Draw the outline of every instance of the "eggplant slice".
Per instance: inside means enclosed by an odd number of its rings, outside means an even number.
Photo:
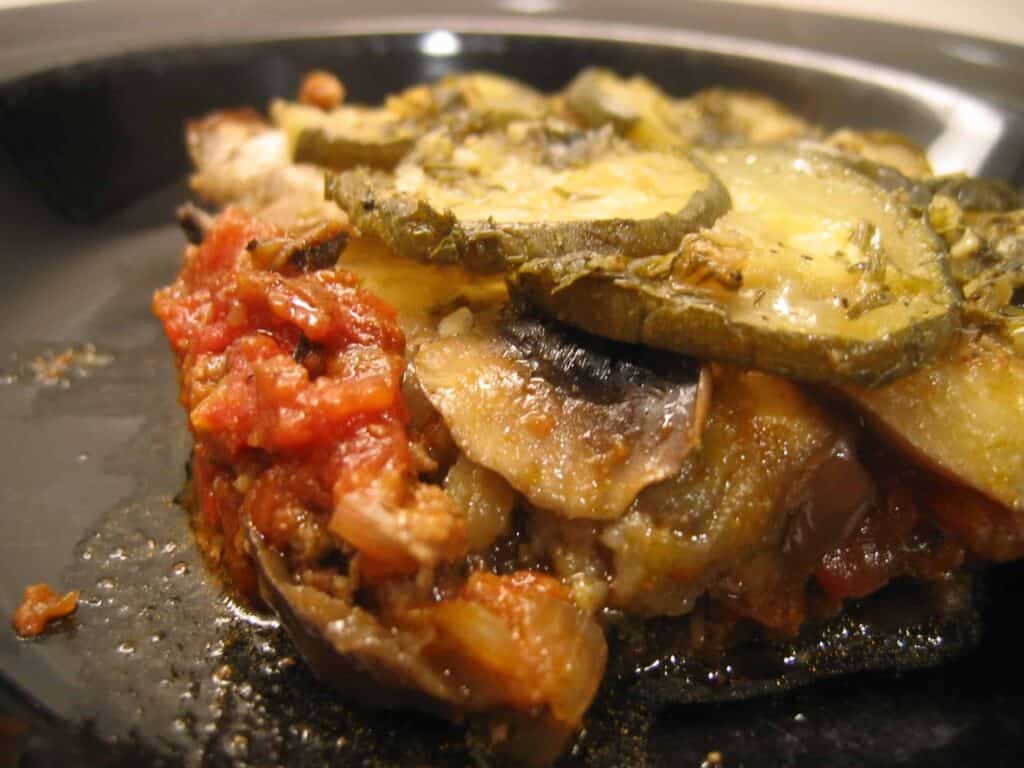
[[[451,717],[455,715],[461,697],[453,683],[427,665],[420,656],[421,642],[413,634],[398,632],[381,624],[374,615],[351,602],[297,582],[282,555],[269,545],[250,520],[246,525],[247,536],[259,579],[260,595],[279,617],[299,651],[318,677],[333,684],[341,695],[381,707],[413,707]]]
[[[624,516],[601,532],[600,539],[611,554],[614,567],[611,604],[640,615],[677,615],[689,612],[695,599],[732,568],[761,553],[779,553],[793,519],[802,514],[815,520],[817,529],[835,531],[834,538],[826,542],[803,540],[799,546],[826,550],[842,541],[843,532],[858,523],[866,500],[862,489],[834,501],[828,495],[854,486],[838,481],[843,475],[864,473],[852,456],[832,478],[833,488],[816,477],[828,465],[845,438],[837,421],[789,382],[757,372],[745,372],[722,366],[714,370],[712,403],[699,449],[692,453],[673,477],[650,487],[638,496]],[[790,558],[800,564],[809,557],[795,551]]]
[[[327,175],[326,196],[346,211],[356,228],[381,240],[399,255],[433,262],[458,263],[475,270],[497,273],[531,258],[578,251],[615,252],[638,257],[675,248],[685,234],[712,223],[728,206],[728,196],[713,175],[696,162],[680,154],[642,150],[602,132],[582,134],[559,125],[513,123],[504,130],[471,135],[456,144],[446,131],[429,134],[391,176],[358,171]]]
[[[562,321],[598,335],[731,362],[805,380],[879,386],[930,361],[949,344],[959,323],[959,296],[949,277],[946,250],[917,210],[834,156],[803,147],[772,146],[729,149],[702,155],[712,171],[728,188],[734,207],[709,227],[685,237],[678,250],[638,260],[623,254],[577,254],[539,258],[525,263],[512,275],[511,288],[517,294]]]
[[[697,364],[682,358],[665,357],[592,338],[511,311],[498,320],[478,314],[474,330],[421,345],[413,360],[415,375],[431,403],[439,411],[459,448],[473,461],[497,473],[536,506],[568,518],[610,519],[620,515],[644,487],[675,475],[688,453],[698,445],[710,395],[710,380]]]

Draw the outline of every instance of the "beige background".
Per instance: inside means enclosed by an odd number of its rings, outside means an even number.
[[[1024,0],[976,0],[972,2],[960,2],[944,0],[730,0],[737,3],[784,7],[840,15],[859,17],[933,28],[994,39],[1024,45]],[[88,0],[0,0],[0,9],[12,7],[63,2],[84,2]],[[546,0],[544,4],[547,10],[557,12],[558,0]],[[139,0],[139,9],[144,9],[147,0]],[[663,0],[668,4],[680,0]]]
[[[941,0],[770,0],[731,0],[737,2],[754,5],[766,5],[894,22],[989,38],[1024,45],[1024,0],[976,0],[972,2]]]

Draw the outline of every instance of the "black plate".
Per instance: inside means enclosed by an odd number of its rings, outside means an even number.
[[[766,90],[817,122],[898,129],[935,148],[942,160],[1023,182],[1024,130],[1016,86],[1021,50],[952,36],[820,18],[694,7],[694,16],[639,4],[635,20],[700,22],[716,34],[581,21],[461,18],[443,22],[343,19],[334,26],[364,33],[308,36],[314,12],[273,25],[266,6],[255,4],[252,17],[174,17],[161,5],[144,25],[118,2],[0,14],[10,45],[0,59],[0,251],[4,279],[0,281],[0,443],[5,471],[0,493],[0,617],[6,623],[25,584],[42,580],[83,590],[77,617],[39,640],[22,641],[0,626],[0,764],[28,765],[268,764],[465,763],[452,729],[415,716],[369,713],[340,706],[294,659],[279,630],[225,599],[200,564],[174,496],[183,483],[188,444],[169,352],[149,308],[150,293],[175,275],[183,240],[172,224],[174,207],[185,197],[182,121],[214,107],[263,104],[272,96],[292,93],[303,70],[321,65],[341,72],[354,99],[366,99],[455,69],[490,68],[554,89],[590,63],[645,73],[680,95],[711,83]],[[894,675],[865,674],[751,702],[671,707],[652,720],[625,705],[570,763],[637,762],[698,766],[710,750],[721,750],[727,765],[1012,765],[1024,750],[1024,683],[1013,634],[1020,569],[997,570],[985,638],[978,650],[941,668]],[[877,63],[870,65],[819,52],[824,47],[851,54],[858,37]],[[47,361],[70,348],[70,366],[46,380]],[[754,28],[773,40],[723,36]],[[52,65],[85,55],[102,57],[58,69]],[[436,28],[462,30],[462,34],[399,34]],[[226,40],[231,44],[183,46],[189,39]],[[922,50],[917,64],[905,60],[912,47]],[[199,12],[197,3],[177,3],[177,10]],[[17,34],[54,33],[33,42]]]

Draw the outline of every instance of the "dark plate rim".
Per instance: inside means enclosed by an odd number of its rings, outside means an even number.
[[[451,33],[457,46],[457,36],[587,40],[634,46],[647,46],[707,53],[828,74],[895,93],[913,93],[947,128],[929,149],[937,172],[978,171],[1003,136],[1005,121],[989,100],[964,87],[918,72],[851,56],[741,35],[683,27],[660,27],[642,23],[623,23],[591,18],[534,18],[505,14],[483,15],[453,15],[421,14],[404,16],[360,16],[322,29],[265,31],[217,39],[157,43],[148,47],[88,55],[71,63],[55,64],[37,70],[5,75],[4,61],[0,60],[0,90],[57,72],[94,69],[119,60],[162,56],[166,54],[267,43],[332,38],[422,36],[425,42],[430,34]],[[943,163],[945,141],[957,144],[956,163]],[[975,138],[972,152],[965,156],[964,136]],[[458,55],[459,47],[451,50],[425,54],[442,57]]]

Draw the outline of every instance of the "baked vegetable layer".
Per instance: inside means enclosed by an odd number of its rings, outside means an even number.
[[[563,321],[603,336],[746,365],[805,380],[880,385],[929,362],[947,346],[959,322],[959,297],[949,278],[946,250],[918,212],[833,156],[803,148],[775,146],[724,150],[703,155],[708,167],[727,186],[734,205],[712,225],[686,236],[677,250],[637,260],[621,254],[573,254],[543,257],[523,264],[513,275],[512,290]]]
[[[675,248],[685,234],[712,223],[728,206],[728,197],[721,185],[702,166],[683,155],[642,150],[605,134],[551,133],[542,125],[515,124],[503,131],[468,136],[456,145],[445,132],[430,136],[390,177],[357,171],[327,176],[327,196],[345,210],[356,228],[383,241],[399,255],[440,263],[458,263],[480,271],[502,271],[532,258],[583,250],[641,256]]]

